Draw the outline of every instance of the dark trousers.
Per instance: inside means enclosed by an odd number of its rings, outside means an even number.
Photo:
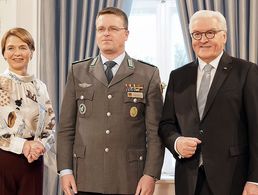
[[[3,195],[42,195],[43,185],[43,157],[39,158],[38,160],[28,164],[27,158],[22,154],[19,155],[14,153],[8,152],[0,149],[0,194]]]
[[[202,166],[200,167],[199,168],[197,182],[195,193],[195,195],[213,195],[212,191],[211,191],[206,178],[205,171],[203,166]]]

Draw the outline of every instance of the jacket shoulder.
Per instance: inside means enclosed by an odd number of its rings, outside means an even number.
[[[73,65],[79,64],[85,62],[89,62],[94,58],[90,57],[85,59],[72,62],[72,66]]]
[[[141,60],[137,60],[139,63],[153,67],[157,68],[156,67],[156,66],[147,62]]]

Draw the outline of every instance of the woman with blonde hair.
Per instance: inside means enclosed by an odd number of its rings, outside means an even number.
[[[54,142],[54,135],[55,117],[46,86],[43,82],[28,73],[27,68],[35,50],[34,40],[29,32],[22,28],[12,28],[3,35],[1,42],[1,52],[8,64],[8,68],[4,73],[0,74],[0,160],[0,194],[25,195],[38,195],[42,194],[43,178],[43,154],[50,149]]]

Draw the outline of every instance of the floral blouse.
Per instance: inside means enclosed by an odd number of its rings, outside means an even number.
[[[40,141],[44,146],[47,151],[55,142],[54,135],[55,117],[46,86],[43,82],[33,76],[34,75],[26,76],[18,75],[7,69],[3,74],[0,74],[0,149],[19,154],[22,154],[23,144],[27,139]]]

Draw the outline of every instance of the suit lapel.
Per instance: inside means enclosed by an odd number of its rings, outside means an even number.
[[[91,64],[90,67],[89,72],[98,80],[106,86],[108,86],[108,84],[106,76],[104,70],[103,64],[100,56],[99,56],[95,58],[94,59]]]
[[[189,97],[195,97],[191,99],[192,111],[193,109],[194,115],[198,115],[199,116],[197,101],[196,91],[197,85],[196,86],[197,82],[198,61],[196,58],[196,62],[195,60],[192,65],[193,65],[190,71],[191,71],[189,75],[188,75],[191,80],[190,83],[192,83],[192,84],[189,89],[190,90],[190,94]]]
[[[127,77],[134,73],[135,66],[132,59],[126,54],[126,55],[119,68],[117,72],[110,83],[110,88],[113,84],[114,85],[122,80]]]
[[[232,63],[231,65],[232,60],[229,55],[224,52],[224,53],[220,61],[216,72],[211,86],[209,91],[205,107],[203,115],[203,119],[205,117],[213,102],[217,93],[228,75],[232,67]]]

